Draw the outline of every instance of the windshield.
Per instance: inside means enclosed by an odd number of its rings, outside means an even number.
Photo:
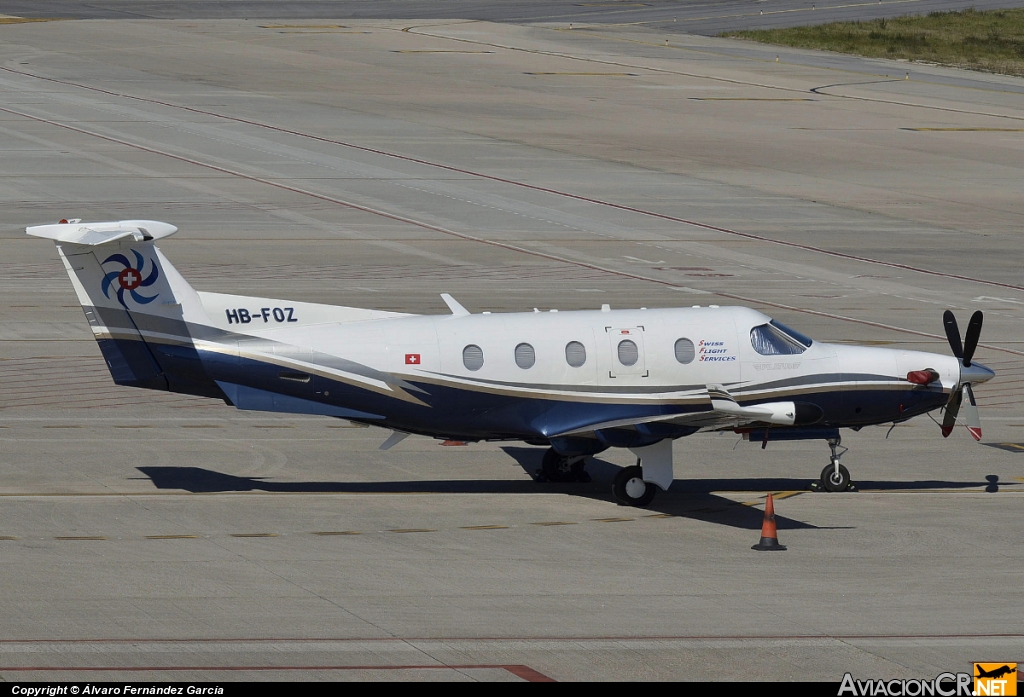
[[[790,355],[801,354],[813,343],[811,339],[771,319],[768,324],[760,325],[753,328],[750,333],[752,346],[760,355]]]

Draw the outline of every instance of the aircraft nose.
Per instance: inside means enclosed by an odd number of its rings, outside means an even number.
[[[977,362],[972,362],[970,366],[961,366],[961,383],[968,383],[977,384],[985,382],[991,379],[995,376],[995,372],[991,369]]]

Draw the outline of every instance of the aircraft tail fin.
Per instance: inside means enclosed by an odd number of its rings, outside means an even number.
[[[177,231],[176,227],[162,222],[142,220],[90,223],[75,220],[26,228],[27,234],[54,241],[113,378],[116,384],[222,397],[215,384],[204,376],[192,341],[195,328],[211,325],[198,295],[154,244],[154,240],[166,237]],[[194,375],[179,366],[195,364],[198,373]]]

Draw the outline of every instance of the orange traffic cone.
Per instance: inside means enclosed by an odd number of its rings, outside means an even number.
[[[765,551],[785,551],[787,548],[779,543],[777,536],[772,493],[768,493],[765,509],[760,541],[757,545],[752,546],[752,550]]]

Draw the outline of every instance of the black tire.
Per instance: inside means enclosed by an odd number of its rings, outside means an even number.
[[[850,473],[845,466],[840,464],[838,477],[836,476],[835,465],[830,462],[822,471],[820,479],[822,485],[825,490],[831,492],[839,492],[846,491],[850,487],[851,481]]]
[[[579,457],[569,457],[558,454],[553,448],[549,448],[544,455],[542,463],[542,472],[545,478],[551,482],[564,483],[579,481],[584,474],[584,464],[585,458]]]
[[[651,503],[657,492],[657,487],[653,484],[642,481],[642,468],[638,466],[631,466],[622,469],[615,477],[613,483],[613,494],[617,502],[621,505],[637,507],[645,507]],[[638,493],[641,483],[644,487],[642,493]]]

